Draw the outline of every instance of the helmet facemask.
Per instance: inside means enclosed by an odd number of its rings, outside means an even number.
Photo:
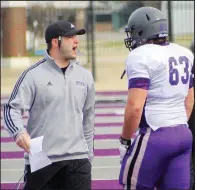
[[[132,25],[132,27],[128,28],[130,27],[126,27],[125,29],[126,35],[127,33],[127,38],[124,39],[125,45],[127,49],[128,47],[129,51],[130,51],[138,47],[139,46],[140,46],[145,44],[147,40],[141,36],[142,34],[142,32],[140,32],[138,33],[138,37],[135,37],[131,34],[136,33],[135,29]]]

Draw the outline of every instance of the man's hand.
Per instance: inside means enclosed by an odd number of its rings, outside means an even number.
[[[24,149],[28,154],[30,151],[30,138],[29,134],[25,132],[25,133],[20,134],[17,138],[16,140],[16,144],[21,148]]]
[[[119,148],[120,156],[120,164],[121,164],[129,147],[131,144],[132,140],[128,140],[121,137],[119,138],[120,144]]]
[[[129,146],[125,145],[124,145],[120,143],[119,149],[120,157],[120,163],[121,165],[124,158]]]
[[[121,164],[129,147],[131,146],[134,141],[134,140],[139,134],[139,130],[137,130],[131,140],[129,140],[123,139],[121,136],[119,140],[120,140],[119,153],[120,151],[120,164]]]

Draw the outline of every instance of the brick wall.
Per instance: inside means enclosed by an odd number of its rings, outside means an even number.
[[[18,56],[25,56],[27,55],[26,48],[26,8],[15,7],[11,8],[1,8],[2,29],[3,33],[2,46],[2,55],[3,57]]]

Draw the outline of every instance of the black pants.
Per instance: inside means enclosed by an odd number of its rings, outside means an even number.
[[[30,166],[28,165],[25,166],[25,170],[26,174],[24,178],[24,190],[61,190],[91,190],[91,164],[88,159],[80,159],[76,160],[71,160],[52,163],[52,164],[35,172],[31,173],[30,170]]]

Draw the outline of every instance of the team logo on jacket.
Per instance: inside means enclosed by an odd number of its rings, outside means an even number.
[[[85,87],[85,83],[80,81],[76,81],[76,85],[83,86]]]
[[[52,83],[50,82],[48,82],[47,86],[52,86]]]

